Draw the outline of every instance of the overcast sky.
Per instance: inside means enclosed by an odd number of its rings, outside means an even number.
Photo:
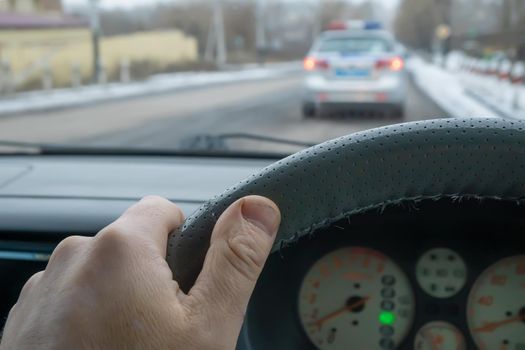
[[[121,7],[122,8],[131,8],[140,5],[150,5],[153,3],[164,2],[168,2],[171,0],[165,0],[161,1],[157,0],[99,0],[102,7],[111,8]],[[72,6],[87,5],[89,0],[62,0],[63,4],[67,7]]]
[[[109,8],[132,8],[136,6],[143,5],[150,5],[153,3],[166,2],[170,2],[175,0],[99,0],[102,7]],[[62,0],[66,7],[71,6],[86,5],[89,0]],[[385,4],[394,7],[398,4],[399,0],[379,0]],[[358,3],[367,1],[369,0],[347,0],[350,2]],[[287,1],[305,1],[303,0],[284,0]],[[316,0],[309,0],[314,1]]]

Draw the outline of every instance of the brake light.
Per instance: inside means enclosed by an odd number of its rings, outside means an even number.
[[[395,58],[377,60],[376,65],[376,69],[389,69],[392,71],[399,71],[403,69],[404,67],[404,62],[402,58],[398,57],[393,57]]]
[[[307,57],[304,61],[304,68],[306,71],[321,70],[325,70],[329,69],[329,65],[328,61],[324,60],[319,60],[311,57]]]
[[[404,66],[404,62],[401,58],[397,57],[393,59],[390,64],[390,69],[396,71],[400,71]]]

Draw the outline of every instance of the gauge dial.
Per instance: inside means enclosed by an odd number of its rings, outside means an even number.
[[[445,248],[435,248],[424,253],[417,262],[416,269],[416,274],[418,283],[423,290],[428,294],[437,298],[447,298],[452,296],[459,292],[464,286],[466,282],[466,277],[467,273],[466,266],[462,258],[453,250]]]
[[[402,342],[411,327],[414,313],[414,298],[410,284],[405,274],[394,262],[378,251],[366,248],[346,247],[330,253],[315,263],[308,272],[300,288],[298,305],[300,320],[309,339],[320,349],[394,349]]]
[[[437,322],[431,322],[422,327],[418,332],[415,339],[414,350],[465,350],[466,346],[465,339],[461,332],[453,325],[449,323],[436,321]]]
[[[473,338],[479,349],[484,350],[494,349],[503,350],[525,349],[525,255],[507,258],[500,261],[485,270],[475,283],[469,295],[467,316],[469,328]]]

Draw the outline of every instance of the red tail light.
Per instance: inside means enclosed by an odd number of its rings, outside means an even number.
[[[304,59],[304,69],[307,71],[321,70],[325,70],[329,69],[330,66],[327,60],[320,60],[310,57],[308,57]]]
[[[386,59],[382,59],[377,61],[375,67],[380,70],[383,69],[388,69],[392,71],[399,71],[403,69],[404,67],[404,62],[402,58],[398,57],[394,57],[392,58]]]

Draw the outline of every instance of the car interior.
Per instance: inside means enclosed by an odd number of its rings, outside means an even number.
[[[190,288],[202,264],[216,218],[232,201],[249,194],[259,194],[273,199],[282,210],[283,219],[273,251],[252,297],[238,344],[238,349],[427,349],[428,339],[439,339],[449,348],[520,349],[525,310],[520,294],[525,284],[525,261],[522,232],[525,227],[522,204],[525,186],[522,176],[525,165],[525,123],[496,119],[444,119],[394,125],[354,134],[323,143],[280,160],[166,156],[154,158],[103,156],[80,156],[73,161],[67,155],[15,156],[4,159],[0,197],[0,257],[2,265],[1,312],[4,319],[27,278],[44,268],[53,249],[61,239],[71,234],[92,235],[114,219],[139,196],[152,191],[162,194],[181,205],[189,216],[182,227],[170,237],[167,260],[183,291]],[[229,190],[208,200],[215,193],[235,183]]]
[[[28,319],[18,317],[30,277],[52,276],[79,282],[68,274],[52,274],[53,267],[74,266],[55,259],[69,242],[79,250],[84,241],[97,243],[129,229],[103,230],[144,197],[158,195],[176,204],[186,216],[182,225],[166,236],[156,236],[155,256],[167,257],[153,268],[133,262],[151,247],[138,238],[129,246],[114,239],[112,249],[87,250],[95,259],[81,265],[99,280],[88,285],[108,289],[114,294],[96,294],[105,303],[123,290],[135,298],[117,312],[98,313],[101,308],[87,307],[91,316],[120,321],[121,310],[147,314],[134,302],[146,299],[166,316],[192,315],[184,320],[208,322],[220,318],[220,328],[241,332],[220,334],[239,350],[525,350],[525,0],[0,0],[0,348],[4,350],[11,334],[25,339],[17,326]],[[273,246],[245,311],[247,296],[256,281],[224,257],[252,286],[234,282],[210,249],[211,234],[224,211],[241,198],[253,195],[266,197],[278,206],[282,219]],[[251,209],[242,202],[235,209],[243,229],[217,232],[224,253],[243,260],[230,238],[248,251],[246,260],[262,267],[253,256],[267,244],[243,233],[245,229],[268,231],[269,214],[255,204]],[[198,300],[172,314],[154,297],[144,298],[136,286],[147,288],[152,269],[178,293],[169,301]],[[125,268],[141,266],[147,272],[116,284],[113,268],[109,284],[98,273],[115,261]],[[211,291],[199,299],[189,292],[203,269],[207,251],[212,257],[201,280],[223,277]],[[37,298],[41,305],[47,297],[58,299],[55,315],[70,310],[64,296],[41,287]],[[224,304],[212,303],[223,287],[245,291],[245,299],[228,292],[220,294],[236,301],[223,318]],[[154,339],[134,330],[146,323],[133,317],[131,331],[114,342]],[[182,327],[197,344],[207,344],[215,333]],[[146,207],[125,218],[138,218],[177,220],[170,215],[152,215]],[[52,282],[47,285],[60,286],[77,300],[90,300],[69,285]],[[107,263],[99,257],[120,257],[113,248],[124,246],[127,261],[116,258]],[[73,332],[94,329],[71,321]],[[37,307],[28,308],[35,316],[48,316]],[[98,237],[94,239],[73,238],[54,249],[69,236]],[[176,208],[156,197],[156,205]],[[29,321],[23,328],[37,334]]]

